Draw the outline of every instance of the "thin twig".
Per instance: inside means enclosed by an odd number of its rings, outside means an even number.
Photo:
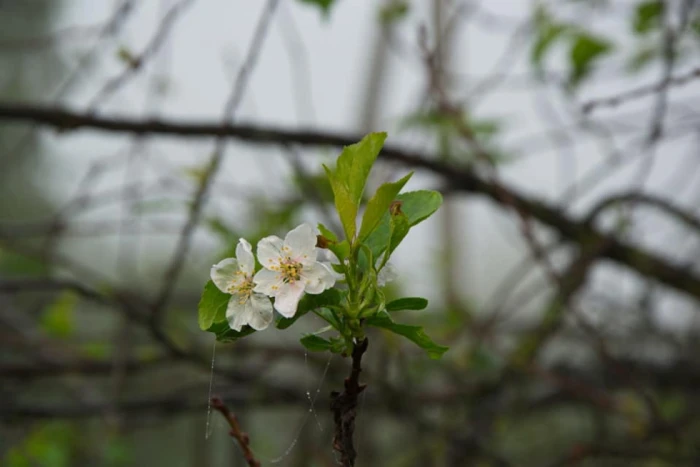
[[[210,188],[223,159],[226,140],[221,136],[217,141],[214,151],[207,166],[208,167],[198,187],[190,208],[187,221],[181,232],[171,261],[164,275],[163,285],[153,305],[152,322],[152,331],[158,335],[163,333],[160,324],[164,308],[175,287],[176,283],[190,247],[195,228],[198,224]],[[231,93],[224,107],[222,122],[225,125],[231,121],[234,113],[240,104],[247,87],[248,79],[256,63],[264,41],[267,36],[268,27],[278,4],[280,0],[269,0],[263,11],[257,26],[245,61],[240,69]]]
[[[662,92],[665,89],[671,86],[682,86],[687,84],[700,77],[700,66],[688,72],[678,76],[660,80],[659,82],[620,93],[616,95],[588,101],[581,106],[584,113],[590,113],[601,107],[616,107],[624,104],[630,101],[634,100]]]
[[[244,457],[247,463],[251,467],[260,467],[260,462],[255,457],[250,447],[250,440],[248,434],[242,431],[237,418],[235,414],[231,412],[221,399],[215,396],[211,398],[211,406],[222,414],[227,421],[231,429],[229,432],[230,436],[236,440],[241,448]]]

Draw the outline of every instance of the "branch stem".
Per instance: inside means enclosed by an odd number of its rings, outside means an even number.
[[[359,394],[365,389],[366,385],[359,383],[359,377],[362,370],[361,365],[362,356],[366,352],[368,345],[368,339],[366,338],[354,345],[352,353],[352,365],[349,377],[345,381],[343,394],[336,391],[331,392],[331,410],[334,416],[335,432],[333,443],[334,449],[340,454],[342,467],[351,467],[355,465],[356,452],[353,439],[355,427],[355,420],[357,413],[357,402]]]

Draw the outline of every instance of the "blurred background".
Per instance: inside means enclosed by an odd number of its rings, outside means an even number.
[[[376,330],[369,335],[356,433],[359,466],[700,466],[700,110],[700,2],[692,0],[258,0],[4,0],[0,6],[0,466],[203,466],[246,465],[221,416],[207,408],[210,395],[219,394],[238,416],[262,465],[336,466],[329,392],[341,389],[350,360],[305,351],[297,339],[322,325],[311,315],[284,332],[272,328],[232,344],[218,344],[197,326],[197,304],[211,265],[232,254],[240,236],[254,242],[306,222],[338,226],[321,163],[332,163],[341,149],[372,130],[390,133],[369,187],[417,171],[406,189],[437,188],[446,199],[438,214],[415,229],[395,254],[398,279],[389,286],[389,296],[427,296],[428,310],[403,312],[401,322],[420,324],[437,342],[451,347],[441,360],[429,360],[421,349]]]

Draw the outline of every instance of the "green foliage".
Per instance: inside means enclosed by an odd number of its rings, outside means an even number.
[[[535,40],[531,52],[531,62],[538,71],[542,69],[544,59],[547,53],[558,40],[564,37],[567,32],[572,28],[568,25],[557,22],[553,18],[543,5],[539,5],[535,12],[534,25],[535,23]]]
[[[219,290],[214,283],[210,280],[206,284],[198,306],[198,322],[201,330],[209,330],[214,323],[218,323],[226,320],[226,310],[230,295],[224,293]]]
[[[31,431],[22,443],[10,449],[2,459],[2,465],[9,467],[27,467],[40,466],[67,467],[71,465],[72,448],[77,441],[74,431],[69,424],[61,422],[42,424]]]
[[[634,73],[641,71],[645,68],[655,59],[660,55],[658,45],[654,43],[652,44],[643,44],[632,54],[627,63],[627,70]]]
[[[317,7],[321,12],[324,18],[328,18],[330,11],[334,4],[336,0],[297,0],[301,3],[308,4]]]
[[[664,14],[664,2],[660,0],[649,0],[641,3],[636,6],[632,24],[633,32],[638,35],[645,35],[656,29],[660,28]]]
[[[38,260],[28,257],[27,256],[0,248],[0,273],[11,276],[32,276],[45,275],[48,271],[46,264]]]
[[[62,338],[70,337],[74,333],[75,313],[75,308],[78,302],[78,298],[75,293],[68,291],[62,293],[48,306],[43,315],[41,321],[41,326],[49,335]]]
[[[301,344],[308,350],[314,352],[318,352],[329,351],[333,353],[343,353],[346,349],[345,343],[342,339],[336,338],[330,338],[329,340],[321,337],[317,334],[327,331],[329,329],[322,329],[313,334],[305,334],[300,340]]]
[[[339,331],[343,330],[343,326],[341,322],[338,318],[336,314],[331,309],[327,308],[315,308],[314,313],[323,319],[331,325],[335,329]]]
[[[577,86],[581,81],[589,75],[595,62],[608,53],[613,49],[612,43],[604,38],[583,32],[574,36],[570,52],[571,70],[569,76],[569,85],[573,87]]]
[[[408,310],[422,310],[426,308],[428,304],[428,300],[424,298],[420,297],[406,297],[394,300],[386,304],[386,310],[390,312]]]
[[[332,349],[333,345],[330,341],[323,338],[315,334],[308,334],[303,336],[300,341],[307,350],[316,352],[330,350]]]
[[[395,0],[382,5],[379,11],[379,19],[382,24],[386,25],[398,22],[403,19],[409,14],[410,6],[408,2],[404,0]]]
[[[410,226],[408,218],[403,212],[398,212],[390,216],[390,239],[387,251],[384,258],[387,260],[409,232]]]
[[[236,341],[255,332],[255,330],[249,326],[245,326],[238,332],[229,327],[228,321],[224,320],[215,323],[210,326],[207,331],[214,333],[218,342],[227,343],[231,343]]]
[[[356,218],[365,184],[372,166],[380,151],[387,135],[383,133],[372,133],[366,136],[358,143],[345,147],[338,158],[335,172],[324,165],[327,174],[334,194],[335,204],[348,241],[354,240],[356,232]]]
[[[414,173],[412,172],[395,182],[385,183],[381,185],[373,197],[369,201],[364,215],[362,221],[358,239],[362,242],[370,234],[371,234],[380,222],[385,213],[386,213],[400,191]]]
[[[439,359],[449,348],[439,345],[432,341],[420,326],[414,326],[395,323],[386,312],[381,312],[365,320],[368,325],[384,329],[407,338],[426,351],[428,355],[431,359]]]
[[[333,242],[337,242],[337,236],[329,229],[321,223],[320,222],[317,226],[317,227],[322,235]]]
[[[289,327],[293,324],[300,318],[309,312],[321,308],[331,306],[335,306],[339,304],[342,298],[342,293],[334,287],[316,295],[306,294],[299,302],[296,314],[290,318],[280,317],[275,324],[278,329],[285,329]]]
[[[442,197],[440,193],[430,190],[420,190],[400,194],[395,198],[401,202],[401,212],[407,217],[409,228],[414,226],[426,219],[438,209],[442,203]],[[384,216],[377,227],[367,239],[365,242],[370,248],[375,258],[388,248],[391,240],[391,216],[389,212],[385,212]]]
[[[198,322],[201,329],[215,334],[217,341],[231,343],[256,331],[248,326],[244,326],[241,331],[236,331],[230,328],[226,316],[227,305],[232,295],[221,292],[210,279],[205,286],[198,308]]]
[[[399,193],[412,176],[412,172],[395,182],[384,183],[369,199],[358,231],[356,223],[367,179],[386,138],[386,133],[371,133],[358,143],[345,147],[339,156],[334,171],[324,166],[333,193],[335,205],[346,237],[340,242],[337,235],[322,224],[318,225],[317,245],[333,252],[340,262],[332,265],[335,271],[344,277],[346,288],[330,288],[319,294],[304,294],[291,318],[276,316],[277,329],[286,329],[311,311],[331,325],[315,333],[303,336],[301,342],[308,350],[344,353],[351,349],[354,341],[364,338],[364,325],[379,327],[409,339],[425,350],[433,358],[437,358],[448,349],[434,343],[420,327],[394,323],[386,311],[421,310],[427,306],[427,300],[416,297],[395,300],[386,306],[383,288],[378,282],[378,274],[411,228],[433,214],[442,203],[442,197],[438,192],[427,190]],[[253,333],[253,329],[247,326],[239,333],[230,329],[225,315],[231,295],[221,292],[210,280],[205,286],[199,305],[199,325],[201,329],[214,333],[218,341],[231,342]],[[223,223],[217,221],[211,225],[233,248],[234,238]],[[335,329],[340,335],[325,339],[318,334]]]
[[[601,36],[572,24],[561,22],[555,19],[543,5],[536,8],[534,20],[535,28],[535,39],[532,46],[530,59],[532,64],[538,71],[542,72],[545,58],[555,45],[561,42],[568,43],[570,69],[568,76],[568,85],[570,89],[576,88],[583,80],[589,76],[596,62],[613,50],[613,45],[611,41]]]

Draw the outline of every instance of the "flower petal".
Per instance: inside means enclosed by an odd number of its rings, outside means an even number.
[[[305,292],[312,294],[318,294],[331,287],[335,284],[336,277],[331,268],[324,263],[316,262],[310,267],[304,267],[302,275],[302,281],[304,281],[305,288]]]
[[[259,241],[257,247],[257,251],[258,259],[264,268],[272,269],[278,265],[282,256],[283,241],[278,237],[273,235],[264,238]]]
[[[312,227],[308,224],[302,224],[291,231],[285,236],[284,245],[288,250],[284,250],[291,258],[302,263],[305,266],[316,260],[316,246],[317,240],[316,235]]]
[[[273,311],[272,304],[269,298],[261,294],[257,294],[253,293],[246,304],[246,315],[248,320],[248,324],[254,329],[258,331],[263,330],[269,326],[273,319]]]
[[[253,255],[252,248],[251,244],[247,240],[240,238],[238,244],[236,248],[236,257],[239,262],[239,269],[247,275],[251,275],[254,273],[255,265],[255,259]]]
[[[377,285],[382,287],[388,283],[394,281],[398,276],[397,270],[391,262],[387,262],[380,272],[378,273],[377,278]]]
[[[246,312],[246,303],[241,303],[240,298],[234,294],[229,301],[227,306],[226,315],[229,325],[234,331],[241,331],[242,327],[248,323],[248,316]]]
[[[319,262],[339,263],[338,259],[334,253],[328,249],[316,248],[317,255],[316,257]]]
[[[296,282],[283,284],[275,298],[275,309],[283,316],[289,318],[293,317],[297,310],[298,303],[304,292],[304,285],[303,281],[298,281]]]
[[[227,258],[212,266],[210,274],[212,280],[219,290],[226,293],[230,293],[228,289],[231,285],[235,283],[240,279],[238,274],[239,268],[239,264],[236,258]]]
[[[254,292],[262,293],[268,296],[276,296],[280,289],[283,284],[283,278],[280,273],[265,269],[261,269],[253,278],[255,285]]]

